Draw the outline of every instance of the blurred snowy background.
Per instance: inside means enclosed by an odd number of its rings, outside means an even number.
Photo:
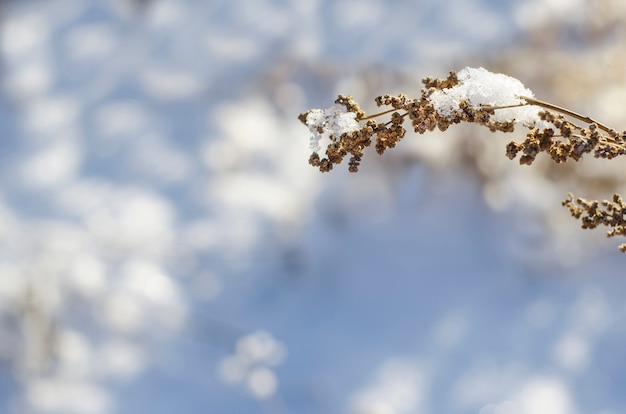
[[[370,150],[357,175],[340,168],[324,176],[308,165],[308,133],[295,117],[311,107],[329,107],[338,92],[351,94],[368,109],[376,94],[418,91],[421,79],[473,64],[521,79],[537,96],[590,115],[620,130],[626,128],[626,61],[626,3],[616,0],[422,0],[412,1],[352,0],[5,0],[0,3],[0,363],[0,411],[8,413],[170,413],[527,414],[626,413],[626,258],[602,232],[584,232],[559,203],[570,190],[581,196],[605,198],[624,186],[623,161],[581,163],[556,166],[543,162],[526,169],[504,157],[509,137],[466,127],[420,136],[408,134],[400,146],[379,158]]]

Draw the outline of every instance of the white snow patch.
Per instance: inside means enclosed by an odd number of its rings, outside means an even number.
[[[474,68],[466,67],[457,73],[459,83],[451,88],[436,91],[429,97],[438,114],[444,117],[451,118],[456,112],[460,111],[459,105],[460,101],[467,101],[472,109],[479,110],[483,105],[494,106],[512,106],[526,103],[521,97],[534,97],[533,92],[524,86],[521,81],[503,74],[493,73],[483,68]],[[496,110],[491,119],[500,122],[508,122],[513,121],[527,125],[532,125],[539,121],[537,107],[531,106],[521,106]]]
[[[332,107],[325,110],[314,109],[308,112],[306,119],[306,125],[312,133],[310,144],[311,152],[319,152],[321,148],[319,142],[323,139],[329,139],[333,142],[344,133],[351,132],[359,129],[359,125],[356,119],[356,114],[352,112],[346,112],[336,107]]]

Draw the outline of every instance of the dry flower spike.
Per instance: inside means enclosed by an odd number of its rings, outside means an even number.
[[[418,135],[436,129],[444,131],[451,125],[465,122],[481,125],[493,132],[512,132],[517,125],[529,129],[523,142],[511,141],[506,147],[506,155],[510,160],[518,157],[521,165],[531,165],[542,151],[558,164],[571,159],[578,161],[587,153],[593,153],[594,157],[610,159],[626,154],[626,131],[620,133],[590,118],[561,107],[535,99],[533,93],[518,80],[503,74],[492,73],[483,68],[466,67],[457,73],[452,71],[446,79],[427,78],[422,81],[424,86],[419,97],[382,95],[375,98],[375,103],[385,110],[368,116],[350,96],[339,95],[333,107],[324,110],[312,109],[300,115],[299,119],[311,132],[309,163],[323,172],[329,171],[349,155],[348,170],[356,173],[363,157],[363,150],[374,142],[376,152],[381,155],[389,148],[393,148],[405,136],[407,123]],[[607,236],[626,235],[626,224],[624,220],[624,206],[619,195],[615,195],[612,202],[601,202],[569,198],[563,202],[575,218],[582,219],[582,228],[594,228],[601,224],[612,227]],[[319,155],[322,141],[326,145],[324,157]],[[626,253],[626,243],[618,248]]]

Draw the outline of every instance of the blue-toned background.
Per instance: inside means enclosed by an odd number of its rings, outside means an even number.
[[[419,94],[420,80],[473,64],[521,78],[538,95],[624,128],[626,7],[624,2],[451,0],[388,1],[190,0],[19,0],[0,3],[0,411],[10,413],[134,413],[563,414],[617,414],[625,411],[626,259],[600,231],[584,232],[559,204],[569,190],[584,196],[608,197],[623,184],[621,161],[521,167],[503,156],[507,138],[470,127],[406,138],[383,157],[367,151],[359,174],[349,174],[343,165],[325,175],[308,166],[308,133],[296,116],[311,107],[329,107],[338,93],[351,94],[370,110],[374,96],[385,93]]]

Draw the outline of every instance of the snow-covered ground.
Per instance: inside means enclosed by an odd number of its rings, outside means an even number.
[[[589,15],[586,1],[421,0],[417,1],[161,0],[23,0],[1,2],[0,216],[0,411],[11,413],[168,413],[531,414],[620,413],[626,411],[625,257],[616,251],[617,242],[602,243],[602,232],[583,232],[559,205],[568,187],[553,194],[554,182],[503,157],[506,138],[476,133],[474,139],[495,141],[497,164],[480,164],[485,171],[503,171],[503,180],[486,188],[474,170],[446,156],[445,133],[411,137],[380,159],[371,151],[356,175],[341,166],[324,175],[308,165],[308,131],[296,116],[312,107],[328,107],[340,91],[370,102],[375,94],[400,92],[392,77],[411,72],[417,92],[420,79],[470,65],[486,65],[524,43],[539,24],[565,25],[564,43],[578,41],[573,26],[620,18],[614,13]],[[546,230],[545,209],[556,211],[561,238]],[[513,202],[498,203],[492,186],[498,186]],[[520,77],[531,64],[522,61],[512,75]]]

